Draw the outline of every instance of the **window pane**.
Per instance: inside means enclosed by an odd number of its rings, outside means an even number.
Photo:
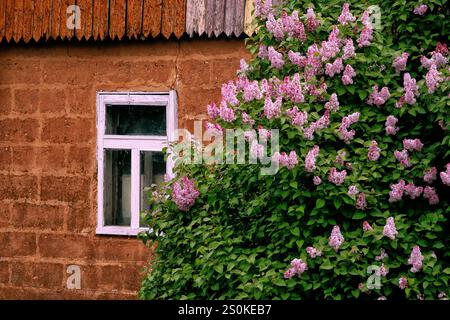
[[[141,192],[140,203],[140,211],[143,212],[149,209],[148,200],[148,191],[145,189],[149,187],[153,184],[157,185],[164,181],[164,176],[166,172],[166,163],[162,152],[142,151],[140,153],[140,188]],[[141,214],[140,225],[142,227],[146,227],[145,222]]]
[[[105,149],[104,166],[104,203],[105,225],[124,226],[130,226],[131,222],[131,150],[119,150]]]
[[[166,136],[166,106],[150,106],[128,105],[106,105],[106,134],[117,135],[149,135]]]

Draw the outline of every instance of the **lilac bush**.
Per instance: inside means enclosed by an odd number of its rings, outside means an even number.
[[[212,103],[207,109],[210,117],[207,127],[222,133],[228,128],[242,128],[251,153],[258,158],[267,151],[257,141],[255,132],[268,139],[268,129],[280,129],[280,151],[272,155],[280,164],[280,169],[275,175],[260,175],[260,164],[231,165],[227,164],[180,164],[176,169],[177,178],[164,186],[165,201],[153,202],[153,213],[146,216],[152,232],[141,236],[147,242],[157,241],[156,257],[139,293],[142,298],[283,299],[445,299],[449,294],[449,239],[448,226],[450,183],[449,53],[446,42],[449,35],[449,11],[445,1],[325,1],[284,1],[282,6],[273,6],[270,0],[255,0],[255,13],[258,32],[247,41],[254,59],[242,62],[236,78],[223,85],[220,107]],[[180,178],[190,189],[180,190]]]

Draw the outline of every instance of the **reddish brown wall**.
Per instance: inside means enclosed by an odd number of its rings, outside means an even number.
[[[135,298],[142,277],[141,270],[149,259],[150,251],[135,238],[96,236],[96,148],[95,105],[96,91],[156,91],[177,90],[179,102],[179,127],[193,128],[193,119],[203,118],[206,104],[219,98],[221,83],[233,77],[242,57],[249,57],[242,40],[183,40],[112,44],[61,44],[25,46],[0,46],[0,298],[56,298],[60,299],[81,298]],[[81,290],[66,290],[67,268],[71,264],[81,265]]]

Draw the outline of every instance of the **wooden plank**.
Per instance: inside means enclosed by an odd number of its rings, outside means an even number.
[[[27,43],[31,40],[32,36],[32,32],[33,20],[35,1],[29,0],[24,0],[23,15],[23,24],[22,37],[25,43]]]
[[[161,33],[167,40],[173,32],[175,23],[175,7],[174,5],[175,1],[173,0],[163,0],[162,12],[161,29]]]
[[[148,37],[150,33],[153,38],[159,35],[161,31],[162,7],[162,0],[144,0],[143,24],[143,36]]]
[[[236,0],[235,20],[234,27],[234,33],[236,37],[238,37],[243,33],[244,29],[244,25],[245,5],[245,0]]]
[[[175,0],[176,13],[175,14],[175,26],[174,33],[177,38],[180,38],[184,33],[186,29],[186,0]]]
[[[51,25],[53,13],[52,6],[52,0],[43,0],[41,1],[40,1],[43,8],[42,19],[41,33],[42,37],[46,37],[48,39],[51,35]]]
[[[10,42],[13,36],[14,32],[14,15],[15,5],[14,0],[7,0],[5,18],[5,37],[8,43],[9,42]]]
[[[61,13],[60,15],[61,9],[61,0],[53,0],[51,10],[51,20],[50,33],[51,37],[55,40],[60,36],[60,27]]]
[[[7,2],[5,1],[1,1],[0,4],[0,42],[2,41],[4,36],[5,36],[6,22],[5,24],[6,14],[6,6]]]
[[[108,1],[104,0],[94,0],[93,26],[93,30],[92,34],[94,39],[98,39],[103,40],[107,36],[108,32],[108,20],[109,14],[108,5]]]
[[[216,37],[223,33],[224,32],[225,8],[225,1],[223,0],[216,0],[214,11],[214,34]]]
[[[37,42],[41,38],[42,34],[42,30],[43,16],[44,1],[34,1],[34,9],[32,19],[31,33],[31,37]]]
[[[14,29],[13,38],[16,43],[19,42],[23,35],[23,27],[24,11],[23,13],[24,5],[24,0],[15,0],[14,9]]]
[[[236,0],[226,0],[225,7],[225,14],[224,31],[227,36],[231,36],[234,30],[234,24],[236,12]]]
[[[109,35],[113,40],[117,37],[120,41],[125,34],[126,6],[126,0],[110,0],[110,8],[109,31]]]
[[[60,35],[61,39],[66,40],[64,39],[69,39],[69,40],[73,38],[75,34],[75,25],[74,28],[69,28],[70,26],[67,22],[72,15],[72,11],[67,12],[68,8],[76,3],[75,2],[74,0],[61,0],[60,15]]]
[[[255,30],[253,20],[254,2],[252,1],[247,0],[245,5],[244,24],[244,31],[246,35],[251,36],[252,36]]]
[[[92,35],[93,9],[94,11],[93,4],[93,0],[77,0],[76,4],[79,6],[80,10],[81,28],[75,30],[75,36],[76,36],[78,40],[80,40],[84,37],[85,39],[89,39]]]
[[[205,0],[188,0],[186,10],[186,32],[192,37],[196,33],[202,35],[206,30],[206,12],[207,4]]]
[[[215,18],[214,13],[216,0],[206,0],[205,13],[205,31],[209,38],[210,37],[211,37],[214,31],[214,22]]]
[[[138,38],[142,31],[142,24],[143,0],[127,0],[127,26],[126,30],[128,38]]]

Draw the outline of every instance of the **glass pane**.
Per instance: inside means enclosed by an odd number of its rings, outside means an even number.
[[[140,203],[140,211],[143,212],[149,210],[148,199],[148,191],[146,188],[150,187],[153,184],[157,185],[164,181],[164,176],[166,172],[166,163],[162,152],[142,151],[140,153],[140,188],[141,192]],[[146,227],[145,222],[141,214],[140,225],[142,227]]]
[[[122,226],[130,226],[131,222],[131,150],[119,150],[105,149],[104,166],[104,203],[105,225]]]
[[[117,135],[149,135],[166,136],[166,106],[150,106],[128,105],[106,105],[106,134]]]

